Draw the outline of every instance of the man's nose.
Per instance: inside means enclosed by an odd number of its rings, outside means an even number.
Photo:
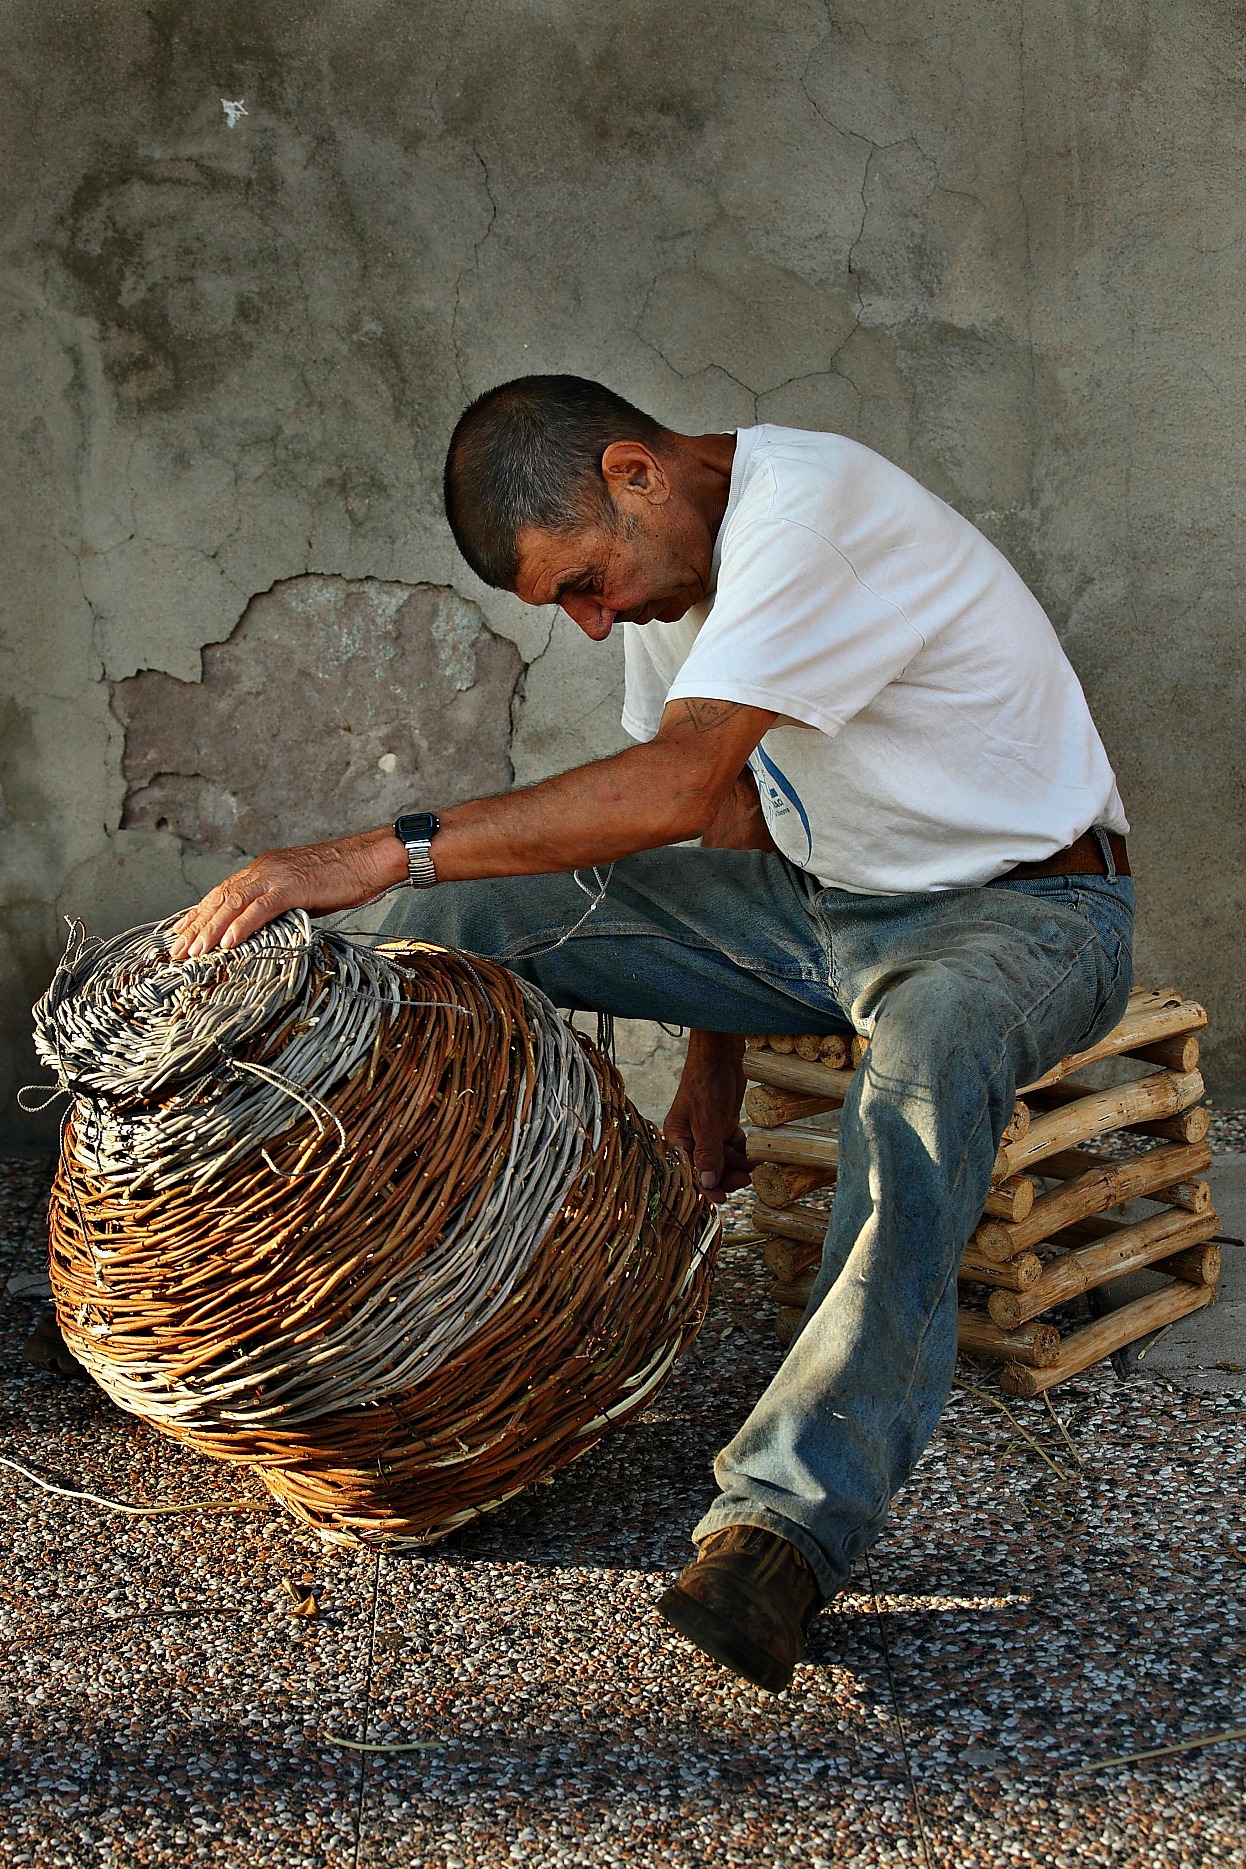
[[[580,593],[568,593],[562,600],[561,606],[577,625],[593,640],[604,640],[610,633],[618,613],[616,609],[607,606],[591,596]]]

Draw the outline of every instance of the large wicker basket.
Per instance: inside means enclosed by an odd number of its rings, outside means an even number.
[[[79,949],[38,1011],[40,1046],[74,1096],[51,1205],[51,1274],[60,1325],[73,1352],[119,1405],[214,1458],[253,1465],[277,1499],[334,1543],[430,1543],[572,1461],[656,1395],[702,1323],[718,1227],[685,1157],[634,1111],[612,1066],[580,1033],[570,1037],[551,1006],[499,965],[416,944],[367,956],[373,986],[345,990],[386,999],[369,1046],[339,1083],[313,1091],[292,1075],[296,1043],[306,1052],[331,991],[340,991],[348,943],[307,930],[306,980],[237,1041],[199,1048],[199,1075],[146,1069],[140,1089],[109,1097],[92,1047],[122,1046],[83,1005],[141,989],[177,1035],[167,996],[180,992],[192,1021],[247,979],[248,950],[198,963],[194,995],[171,971],[165,929],[133,935],[124,960]],[[241,1083],[269,1087],[268,1131],[179,1168],[174,1139],[199,1133]],[[287,1126],[272,1134],[272,1086],[285,1109]],[[568,1106],[567,1072],[582,1078],[579,1106]]]

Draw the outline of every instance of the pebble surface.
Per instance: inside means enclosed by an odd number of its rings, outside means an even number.
[[[557,1478],[423,1557],[375,1556],[326,1549],[271,1507],[251,1474],[190,1455],[116,1409],[88,1383],[24,1365],[20,1348],[47,1303],[28,1288],[42,1261],[47,1164],[0,1162],[0,1288],[0,1451],[61,1484],[132,1501],[252,1500],[255,1513],[135,1519],[49,1496],[2,1468],[0,1865],[313,1865],[480,1869],[519,1864],[618,1869],[872,1865],[1246,1865],[1246,1742],[1083,1774],[1094,1761],[1246,1723],[1246,1402],[1097,1368],[1043,1401],[1000,1404],[967,1366],[933,1442],[877,1544],[815,1630],[791,1691],[772,1698],[703,1661],[654,1616],[655,1599],[689,1554],[687,1536],[711,1493],[710,1461],[779,1363],[772,1312],[743,1197],[733,1197],[713,1309],[702,1337],[652,1411]],[[294,1617],[286,1580],[318,1595],[317,1617]],[[338,1739],[421,1746],[405,1753],[351,1752]]]

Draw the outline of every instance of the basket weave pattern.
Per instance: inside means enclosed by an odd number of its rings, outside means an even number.
[[[387,991],[366,1056],[314,1106],[290,1102],[291,1126],[240,1153],[233,1145],[228,1173],[168,1181],[146,1162],[120,1174],[115,1133],[99,1147],[100,1090],[77,1098],[66,1124],[51,1209],[51,1274],[61,1328],[74,1353],[119,1405],[210,1456],[255,1466],[276,1498],[333,1543],[431,1542],[567,1464],[656,1394],[703,1321],[717,1227],[685,1157],[632,1109],[615,1068],[580,1034],[569,1034],[548,1004],[499,965],[413,944],[368,956],[387,975]],[[159,1136],[162,1097],[179,1116],[217,1095],[217,1078],[258,1066],[276,1079],[292,1042],[305,1036],[339,959],[332,940],[309,934],[312,958],[305,983],[195,1082],[159,1085],[141,1104],[143,1137]],[[243,948],[220,975],[224,994],[247,962]],[[170,964],[155,935],[152,966]],[[63,982],[57,1005],[74,1003]],[[568,1074],[584,1079],[573,1099]]]

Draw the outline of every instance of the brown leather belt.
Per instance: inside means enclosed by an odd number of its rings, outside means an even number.
[[[1037,878],[1053,876],[1092,874],[1106,876],[1108,872],[1099,840],[1089,829],[1069,846],[1040,861],[1019,864],[1005,874],[1010,878]],[[1131,875],[1124,836],[1108,831],[1107,838],[1117,873],[1123,875]]]

